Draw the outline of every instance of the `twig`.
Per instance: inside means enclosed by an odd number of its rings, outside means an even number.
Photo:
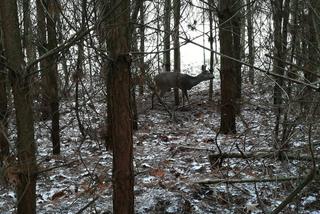
[[[63,167],[68,166],[76,162],[78,162],[78,160],[73,160],[75,161],[72,161],[68,163],[52,167],[41,170],[39,170],[36,172],[38,175],[52,170]]]
[[[320,75],[317,73],[301,67],[297,65],[290,62],[288,62],[277,57],[269,55],[270,54],[265,54],[266,57],[273,59],[279,60],[284,63],[292,66],[298,69],[300,69],[304,71],[314,75],[318,77],[320,77]]]
[[[100,196],[97,196],[93,199],[87,204],[79,210],[76,214],[80,214],[81,213],[84,211],[93,204],[96,200],[100,198]]]
[[[254,185],[255,192],[257,199],[257,201],[259,205],[260,206],[263,213],[266,214],[268,213],[265,208],[265,206],[259,195],[256,183]]]

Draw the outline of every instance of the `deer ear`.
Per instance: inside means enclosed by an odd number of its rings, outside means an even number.
[[[206,65],[205,64],[201,66],[201,70],[204,71],[206,71]]]

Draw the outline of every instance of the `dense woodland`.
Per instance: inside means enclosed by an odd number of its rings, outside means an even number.
[[[316,0],[144,0],[0,0],[0,213],[32,214],[37,213],[320,213],[319,162],[320,158],[319,99],[320,85],[320,1]]]

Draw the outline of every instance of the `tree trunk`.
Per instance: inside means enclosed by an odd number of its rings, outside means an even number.
[[[49,119],[50,115],[50,108],[48,95],[47,90],[47,82],[48,74],[47,76],[48,70],[48,64],[47,59],[45,59],[41,61],[40,62],[41,78],[40,91],[40,114],[41,112],[40,119],[45,120]],[[47,33],[46,27],[46,23],[45,6],[43,1],[39,0],[36,1],[37,13],[37,30],[38,46],[38,50],[39,56],[44,55],[46,52],[48,47],[47,46],[46,32]]]
[[[61,52],[60,59],[61,66],[63,75],[63,80],[60,80],[60,87],[62,92],[62,96],[65,97],[70,97],[70,89],[71,91],[70,83],[71,69],[68,69],[68,67],[67,62],[68,64],[67,56],[71,54],[66,50],[66,51]],[[58,43],[63,43],[64,39],[63,24],[61,19],[59,18],[57,21],[57,39]]]
[[[171,67],[170,52],[171,54],[170,47],[170,40],[171,30],[170,26],[171,14],[171,0],[165,0],[164,13],[164,60],[163,58],[164,63],[164,67],[165,71],[171,71]]]
[[[174,0],[173,4],[174,12],[174,54],[174,72],[181,73],[181,68],[180,49],[179,35],[180,17],[180,12],[181,4],[180,0]],[[174,89],[175,105],[178,106],[179,104],[179,89],[177,88]]]
[[[289,4],[290,0],[276,0],[272,2],[273,15],[274,33],[274,55],[276,58],[274,61],[274,67],[273,65],[274,73],[278,74],[283,75],[285,66],[283,62],[286,58],[287,38],[287,29],[289,14]],[[280,106],[282,102],[282,96],[281,87],[283,87],[283,78],[276,78],[276,83],[274,87],[274,103],[276,106]]]
[[[144,1],[140,1],[140,38],[140,52],[142,53],[140,57],[140,78],[145,78],[145,64],[144,60],[145,44],[145,21],[144,23],[145,16],[144,12],[145,8],[144,5]],[[141,95],[145,94],[144,93],[143,81],[139,81],[139,94]]]
[[[134,195],[133,188],[134,184],[133,163],[133,150],[132,127],[132,119],[130,101],[130,69],[131,61],[129,53],[130,46],[129,41],[129,10],[130,0],[110,0],[110,8],[117,6],[110,10],[111,14],[108,24],[107,41],[108,50],[110,54],[110,58],[108,66],[109,70],[110,97],[111,107],[110,111],[112,119],[111,130],[112,130],[113,152],[113,210],[115,214],[119,213],[134,213]]]
[[[233,54],[234,58],[241,60],[241,53],[242,49],[241,42],[241,33],[242,13],[238,10],[241,10],[241,2],[243,1],[237,0],[233,3],[232,10],[232,18],[232,26],[233,32],[232,30],[233,40]],[[242,79],[241,70],[242,64],[238,62],[234,61],[233,60],[234,69],[236,77],[236,101],[235,110],[237,114],[240,114],[241,94],[242,88]]]
[[[254,65],[255,58],[254,53],[254,45],[253,30],[252,15],[253,17],[252,3],[249,1],[251,0],[246,0],[247,8],[247,17],[246,15],[247,22],[247,26],[248,42],[249,54],[248,52],[249,63],[250,65]],[[251,67],[249,67],[249,80],[251,84],[254,84],[254,69]]]
[[[307,25],[309,30],[308,35],[308,54],[309,62],[307,66],[306,66],[308,70],[315,72],[317,72],[319,57],[318,51],[319,45],[317,39],[317,32],[318,34],[316,27],[318,25],[319,19],[318,14],[314,14],[318,11],[319,13],[320,8],[320,4],[319,2],[315,0],[311,0],[310,2],[311,4],[311,8],[309,8],[309,12],[307,18]],[[314,82],[316,80],[316,76],[312,74],[305,72],[304,75],[306,79],[310,82]]]
[[[220,72],[221,80],[221,117],[220,130],[222,134],[235,133],[236,131],[235,121],[236,111],[236,106],[237,84],[237,76],[234,65],[233,61],[227,58],[221,57],[221,74]],[[230,8],[233,4],[235,0],[219,0],[219,20],[220,26],[219,30],[220,44],[220,52],[225,55],[233,56],[234,45],[233,40],[234,33],[231,19],[233,16],[232,9]]]
[[[290,0],[274,0],[276,1],[271,1],[272,5],[273,13],[274,37],[274,56],[275,56],[273,69],[275,73],[282,75],[284,74],[285,64],[283,63],[286,59],[287,37],[287,31],[289,16],[289,12]],[[284,87],[284,83],[282,78],[276,78],[276,82],[274,86],[274,103],[276,111],[275,110],[276,117],[276,121],[274,131],[275,137],[275,141],[274,148],[282,148],[282,146],[278,145],[279,141],[279,135],[281,122],[282,112],[281,106],[282,102],[282,88]]]
[[[5,72],[6,71],[3,65],[3,61],[0,57],[0,165],[4,158],[5,157],[9,155],[9,143],[7,137],[7,120],[8,116],[7,99],[7,76]],[[4,48],[2,38],[3,38],[2,27],[0,24],[0,55],[4,55]],[[0,23],[1,25],[1,21],[0,19]]]
[[[30,0],[23,0],[23,20],[24,28],[23,41],[24,47],[22,47],[26,49],[26,54],[28,63],[32,62],[36,57],[35,47],[33,43],[32,39],[34,36],[31,27],[32,24],[30,14],[31,9],[30,8]]]
[[[36,156],[35,158],[36,148],[34,138],[33,113],[32,106],[32,99],[30,93],[30,88],[28,76],[24,70],[25,66],[23,59],[23,55],[21,43],[21,38],[18,19],[18,14],[16,1],[1,1],[0,6],[0,11],[4,34],[4,42],[8,64],[12,69],[10,74],[10,78],[14,99],[14,106],[16,111],[17,137],[17,149],[20,177],[20,181],[17,186],[17,214],[31,214],[36,213]]]
[[[111,91],[111,74],[109,66],[108,68],[108,64],[104,59],[102,69],[105,77],[105,81],[107,94],[107,110],[106,127],[105,142],[106,150],[110,151],[113,150],[112,130],[113,125],[111,124],[113,123],[112,116],[112,111],[111,113],[112,108]]]
[[[50,119],[52,120],[51,137],[53,148],[53,154],[60,154],[60,139],[59,116],[60,118],[59,109],[58,84],[57,58],[56,55],[53,55],[47,59],[48,64],[47,83],[47,89],[49,101],[50,111]],[[56,25],[58,17],[58,10],[57,12],[58,3],[54,1],[48,1],[47,27],[48,37],[48,51],[57,47],[57,38]]]
[[[140,8],[142,7],[143,9],[143,0],[137,0],[139,1],[135,1],[135,3],[130,19],[131,22],[130,27],[129,36],[128,38],[131,49],[132,50],[138,50],[138,45],[136,27],[135,23],[137,23],[137,19],[139,11],[143,13]],[[135,84],[130,84],[131,88],[131,101],[132,117],[133,129],[136,130],[138,129],[138,115],[136,99],[136,86]],[[131,72],[130,78],[130,82],[132,83],[132,74]],[[141,85],[139,85],[139,90],[142,90]],[[138,77],[139,76],[138,71],[136,73]],[[145,26],[140,25],[143,27]]]
[[[209,21],[210,35],[209,39],[210,47],[210,73],[213,74],[214,68],[213,69],[214,61],[213,43],[213,5],[214,7],[213,2],[214,1],[208,0],[209,10]],[[209,101],[212,101],[213,99],[213,81],[211,78],[209,86],[209,94],[208,92]]]

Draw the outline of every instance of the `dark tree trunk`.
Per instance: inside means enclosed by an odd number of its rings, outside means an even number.
[[[79,91],[79,86],[82,80],[81,80],[83,76],[83,67],[82,69],[84,57],[83,48],[83,40],[80,40],[78,44],[78,52],[77,57],[76,70],[73,76],[73,78],[75,82],[75,111],[76,117],[78,124],[79,130],[81,134],[83,139],[85,139],[86,135],[85,129],[82,123],[81,117],[80,114],[81,107],[79,104],[79,98],[82,97]]]
[[[238,88],[237,86],[238,82],[238,78],[233,61],[225,57],[221,57],[221,113],[221,117],[220,132],[226,134],[231,133],[235,133],[236,131],[235,119],[236,115],[236,104],[237,92]],[[234,42],[234,35],[235,33],[232,24],[233,10],[231,7],[234,3],[235,0],[219,0],[219,20],[220,26],[219,30],[220,44],[220,50],[222,54],[230,56],[234,56],[233,50],[235,49]]]
[[[35,47],[33,43],[32,39],[34,36],[32,30],[32,25],[30,13],[31,10],[30,5],[30,0],[23,0],[23,22],[24,26],[23,41],[24,47],[22,47],[26,49],[26,54],[28,63],[32,62],[36,57]]]
[[[47,88],[50,110],[50,117],[52,121],[51,137],[53,148],[53,154],[60,154],[60,137],[59,116],[60,118],[59,109],[58,84],[57,58],[55,54],[47,59],[49,68],[48,66]],[[57,38],[56,25],[58,17],[57,10],[57,2],[53,1],[48,1],[48,14],[47,21],[48,43],[48,51],[57,47]]]
[[[250,0],[246,0],[247,8],[247,17],[246,15],[247,22],[247,26],[248,42],[248,46],[249,50],[248,54],[249,62],[250,65],[254,65],[255,58],[254,55],[253,29],[252,17],[253,15],[252,4]],[[249,69],[249,80],[251,84],[254,84],[254,70],[251,66]]]
[[[180,18],[180,12],[181,4],[180,0],[174,0],[173,4],[174,12],[174,54],[174,72],[181,73],[181,69],[180,50],[179,34]],[[175,88],[174,90],[175,104],[177,107],[179,104],[179,92],[178,88]]]
[[[130,0],[111,0],[110,3],[111,7],[118,6],[109,11],[112,13],[108,23],[107,44],[110,55],[109,65],[108,63],[109,74],[110,94],[109,102],[111,102],[111,107],[110,111],[112,119],[111,129],[113,146],[113,209],[115,214],[119,213],[134,213],[134,195],[133,188],[134,184],[133,163],[133,150],[132,127],[132,112],[130,104],[130,69],[131,61],[129,53],[130,46],[129,41],[129,10]]]
[[[319,21],[317,11],[319,12],[320,8],[320,4],[319,1],[313,0],[309,1],[311,2],[307,19],[307,25],[309,30],[308,35],[308,57],[309,62],[307,66],[306,66],[308,70],[315,72],[317,70],[319,61],[319,45],[317,39],[317,34],[319,38],[319,36],[316,28],[317,24],[319,27]],[[312,74],[305,72],[304,76],[309,82],[313,82],[316,80],[316,76]]]
[[[143,10],[143,0],[137,0],[139,1],[135,1],[134,7],[130,18],[131,20],[129,37],[128,38],[130,47],[134,50],[138,50],[137,46],[138,46],[136,27],[135,23],[137,23],[137,19],[139,11],[143,13],[143,11],[141,11],[141,7]],[[131,101],[132,117],[133,129],[136,130],[138,129],[138,115],[136,99],[136,85],[131,83]],[[130,82],[132,83],[132,73],[130,77]],[[141,85],[139,85],[139,90],[142,90]],[[143,45],[144,46],[144,41],[140,41]],[[139,76],[138,71],[136,73],[138,77]],[[145,27],[141,25],[139,25],[143,28]],[[142,13],[142,17],[143,19],[143,15]],[[145,20],[141,21],[144,22],[144,21]]]
[[[274,33],[274,54],[276,58],[274,61],[274,67],[273,65],[274,73],[278,74],[283,75],[285,66],[283,62],[286,58],[287,38],[287,29],[289,14],[289,4],[290,0],[276,0],[272,2],[273,15]],[[276,83],[274,87],[274,103],[276,106],[280,106],[282,102],[282,94],[281,87],[283,87],[283,78],[276,78]]]
[[[142,53],[140,57],[140,78],[145,78],[145,64],[144,60],[145,44],[145,20],[144,22],[145,16],[144,12],[145,8],[144,5],[144,1],[140,1],[140,52]],[[143,81],[139,81],[139,94],[141,95],[145,94],[144,93]]]
[[[232,24],[233,32],[232,30],[233,40],[233,57],[240,60],[241,58],[241,53],[242,49],[241,42],[241,33],[242,13],[238,11],[241,10],[241,2],[240,0],[236,0],[233,5],[232,10],[232,14],[236,14],[232,16]],[[236,76],[236,101],[235,110],[237,114],[240,114],[240,109],[242,85],[242,79],[241,70],[242,64],[238,62],[234,61],[233,60],[235,74]]]
[[[171,70],[170,66],[171,68],[170,52],[171,54],[170,47],[170,39],[171,31],[170,27],[171,13],[171,0],[165,0],[164,13],[164,51],[164,60],[163,58],[164,63],[164,67],[165,71],[169,71]]]
[[[273,69],[275,73],[282,75],[284,74],[285,64],[283,63],[286,59],[287,37],[287,27],[288,25],[290,0],[274,0],[276,1],[271,1],[273,13],[274,38],[274,56],[275,56]],[[282,112],[281,106],[282,102],[282,88],[284,87],[284,83],[282,78],[276,78],[276,82],[274,86],[273,96],[275,108],[276,120],[274,131],[275,137],[275,143],[274,147],[277,148],[283,147],[280,145],[278,145],[279,141],[279,135],[281,122]]]
[[[20,181],[17,186],[17,214],[31,214],[36,213],[36,156],[35,158],[36,148],[34,138],[33,113],[32,106],[32,99],[30,93],[30,88],[29,81],[26,74],[21,43],[21,38],[18,19],[18,14],[16,1],[0,1],[0,9],[1,19],[3,24],[5,53],[8,61],[8,65],[14,70],[10,72],[10,78],[14,99],[14,105],[16,112],[17,136],[17,149],[20,177]]]
[[[4,62],[3,62],[0,57],[0,165],[4,158],[4,157],[9,155],[9,143],[7,137],[7,121],[8,115],[7,102],[7,78],[6,71],[3,65]],[[0,24],[0,55],[4,55],[3,42],[2,40],[3,36],[2,30],[2,26]]]
[[[214,61],[213,43],[213,5],[214,7],[213,2],[214,1],[208,0],[209,10],[209,21],[210,35],[209,39],[210,47],[210,73],[212,73],[213,75],[214,67],[213,69]],[[208,95],[210,102],[213,98],[213,81],[211,78],[209,86],[209,91]]]
[[[111,113],[112,108],[111,91],[111,78],[110,67],[109,69],[108,64],[105,60],[103,63],[103,67],[102,67],[104,75],[105,75],[105,81],[107,93],[107,112],[106,125],[105,144],[107,150],[111,150],[113,149],[112,130],[113,125],[112,124],[112,111]]]
[[[41,78],[40,93],[40,116],[42,120],[46,120],[50,118],[50,110],[49,99],[47,93],[47,82],[48,64],[47,59],[45,59],[41,61],[40,62]],[[46,25],[46,17],[44,9],[45,6],[41,0],[37,0],[36,2],[37,12],[37,28],[38,48],[38,52],[40,56],[45,54],[47,50],[47,45],[46,32],[47,34]]]

